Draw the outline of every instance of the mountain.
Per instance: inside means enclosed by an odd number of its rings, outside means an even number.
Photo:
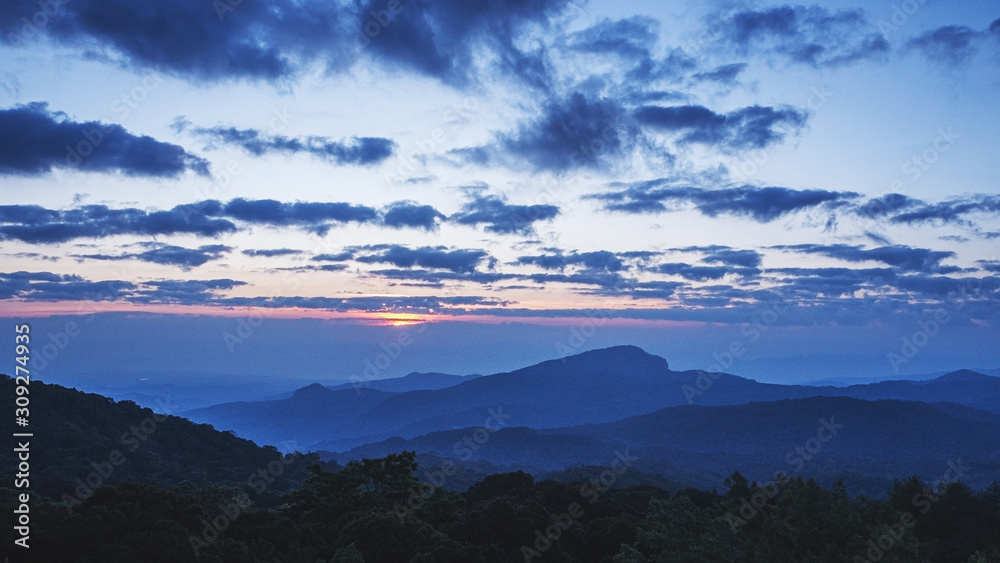
[[[389,392],[404,392],[420,390],[435,390],[454,386],[481,376],[477,374],[464,376],[432,372],[426,373],[414,372],[402,377],[365,381],[357,383],[348,383],[327,387],[332,390],[343,390],[359,388],[366,388]]]
[[[223,429],[236,431],[240,435],[261,444],[279,445],[288,441],[306,445],[311,449],[317,449],[311,445],[321,441],[332,441],[335,445],[338,438],[366,435],[367,430],[361,421],[361,416],[395,394],[367,388],[333,390],[316,383],[296,390],[289,398],[269,401],[228,403],[181,413],[185,417]]]
[[[503,428],[490,434],[479,444],[474,427],[432,433],[410,439],[398,438],[358,447],[333,457],[341,462],[362,457],[375,457],[402,450],[414,450],[438,456],[483,461],[538,473],[583,465],[607,467],[622,453],[635,458],[633,468],[694,486],[711,487],[719,484],[734,468],[752,479],[770,480],[778,469],[793,477],[800,474],[830,482],[843,478],[852,492],[884,491],[898,475],[918,475],[932,481],[961,460],[963,482],[982,487],[1000,478],[1000,416],[949,403],[927,403],[892,400],[868,401],[843,397],[816,397],[716,407],[690,406],[672,407],[614,422],[553,429]]]
[[[687,404],[718,406],[821,396],[842,396],[863,399],[902,399],[928,402],[948,401],[1000,414],[1000,379],[967,371],[925,382],[895,381],[841,388],[767,384],[728,374],[670,370],[667,361],[633,346],[616,346],[544,362],[513,371],[478,377],[445,388],[392,392],[367,387],[327,389],[314,384],[283,400],[230,403],[184,412],[184,416],[236,432],[261,443],[277,444],[293,437],[312,448],[340,451],[393,437],[412,438],[433,432],[482,425],[497,408],[510,417],[509,425],[541,429],[610,422]],[[413,381],[455,381],[444,374],[417,374]]]

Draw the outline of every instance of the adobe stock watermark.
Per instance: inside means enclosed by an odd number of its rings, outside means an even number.
[[[757,490],[748,497],[741,498],[738,515],[734,515],[730,510],[724,516],[734,533],[754,517],[775,497],[779,494],[783,485],[789,481],[788,475],[784,470],[780,470],[775,473],[773,481],[758,485]],[[800,473],[808,461],[812,460],[820,454],[824,444],[832,440],[845,425],[836,422],[834,415],[827,418],[820,418],[818,428],[814,436],[809,437],[803,444],[795,447],[786,454],[785,461],[792,469],[792,473]]]
[[[116,468],[127,462],[127,456],[118,449],[110,450],[105,460],[101,459],[92,463],[93,471],[83,478],[78,478],[75,483],[76,487],[72,496],[67,493],[62,494],[61,501],[69,514],[84,501],[90,498],[113,474]],[[178,407],[171,403],[169,397],[164,401],[156,398],[156,403],[163,414],[155,412],[121,434],[119,442],[129,453],[133,453],[139,449],[143,443],[150,438]]]
[[[410,488],[406,504],[398,503],[394,506],[394,511],[401,521],[423,506],[427,499],[434,495],[458,470],[456,463],[450,459],[443,462],[437,471],[425,471],[423,475],[424,479],[416,486]],[[503,412],[503,407],[499,406],[495,409],[488,409],[488,415],[483,424],[454,444],[452,453],[463,461],[467,461],[473,457],[474,453],[489,441],[491,435],[507,425],[505,421],[512,416]]]
[[[382,378],[393,362],[399,358],[405,349],[413,344],[414,340],[409,330],[403,329],[398,333],[394,339],[380,343],[379,347],[381,351],[372,358],[366,358],[361,375],[353,374],[350,379],[356,395],[360,395],[362,388],[369,387],[371,382]],[[421,323],[415,332],[420,334],[426,331],[427,323]]]
[[[250,499],[245,493],[239,493],[231,498],[228,502],[217,505],[220,511],[216,516],[209,520],[202,518],[201,523],[204,525],[200,537],[194,534],[189,535],[188,541],[196,557],[200,556],[201,550],[216,542],[231,525],[252,506]],[[284,473],[286,467],[295,462],[300,455],[298,448],[294,447],[293,442],[284,442],[286,449],[291,449],[292,452],[270,462],[266,467],[258,469],[248,477],[247,482],[258,494],[265,492],[270,484],[278,477]]]
[[[421,166],[418,160],[422,160],[442,148],[447,141],[455,136],[461,124],[468,121],[480,111],[480,101],[474,97],[468,96],[443,111],[443,125],[435,128],[426,136],[414,144],[416,150],[410,150],[405,157],[401,152],[396,158],[396,165],[395,172],[391,172],[391,165],[387,167],[388,171],[383,176],[386,185],[391,188],[404,183],[403,177],[415,173]]]
[[[21,17],[22,26],[18,31],[9,33],[7,37],[8,42],[18,47],[22,47],[26,45],[27,39],[36,39],[41,35],[41,30],[50,24],[52,18],[59,16],[63,11],[65,5],[69,4],[73,0],[38,0],[39,11],[34,12],[30,17]]]
[[[694,404],[695,398],[703,394],[711,388],[713,384],[721,375],[722,371],[730,367],[750,349],[778,320],[781,314],[785,312],[788,307],[785,294],[779,290],[777,301],[761,303],[759,312],[753,315],[750,322],[742,324],[740,332],[741,337],[733,340],[724,351],[713,353],[712,357],[714,361],[703,370],[699,370],[692,384],[682,384],[681,390],[689,404]]]
[[[916,524],[917,516],[912,510],[901,514],[898,522],[885,526],[878,535],[867,541],[867,549],[864,555],[855,555],[851,563],[874,563],[883,559],[886,552],[899,544],[908,529],[913,528]],[[919,509],[920,515],[926,515],[932,508],[934,503],[937,503],[950,485],[957,482],[967,474],[968,467],[962,466],[960,457],[957,461],[948,460],[947,464],[948,469],[927,488],[916,494],[911,499],[911,504],[914,509]]]
[[[753,177],[764,168],[774,153],[783,145],[776,141],[767,148],[750,153],[735,166],[730,168],[733,173],[734,179],[738,181],[745,181]],[[810,87],[806,99],[806,105],[810,111],[817,111],[824,107],[835,94],[831,87],[824,85],[815,85]]]
[[[540,557],[552,547],[553,543],[559,540],[562,533],[570,528],[574,522],[581,519],[585,514],[583,506],[579,501],[569,504],[564,512],[557,514],[550,513],[549,518],[552,523],[543,530],[536,528],[532,545],[523,544],[519,549],[526,563],[530,563],[535,557]],[[591,505],[598,501],[603,493],[613,486],[619,476],[625,473],[640,458],[630,455],[627,447],[624,452],[614,451],[615,458],[608,469],[604,470],[599,476],[582,485],[579,490],[580,495]]]
[[[898,375],[900,366],[906,364],[918,354],[920,350],[926,347],[935,336],[939,334],[941,329],[952,320],[953,315],[960,313],[965,307],[970,297],[982,293],[982,281],[976,278],[969,278],[964,286],[948,293],[944,300],[944,305],[934,310],[932,316],[921,320],[917,322],[918,329],[910,335],[901,337],[901,344],[898,351],[889,351],[886,356],[894,372]]]
[[[81,139],[75,145],[71,144],[66,145],[66,165],[71,166],[79,166],[101,146],[107,136],[120,131],[121,125],[99,123],[94,127],[81,132]],[[145,78],[137,85],[120,94],[111,104],[111,108],[119,122],[123,121],[149,97],[150,93],[156,89],[163,83],[163,79],[157,76],[150,76]]]

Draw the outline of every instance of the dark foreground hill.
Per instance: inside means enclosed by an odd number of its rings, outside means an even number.
[[[223,482],[246,483],[251,475],[283,457],[275,447],[261,447],[246,439],[166,413],[171,407],[165,402],[159,413],[127,401],[117,402],[103,396],[36,381],[29,384],[30,393],[29,426],[15,431],[32,433],[30,440],[31,491],[58,500],[65,495],[79,499],[100,485],[127,482],[152,483],[169,486],[185,483],[197,486]],[[287,464],[269,486],[271,490],[287,489],[302,482],[306,475],[305,466],[319,458],[309,453],[294,464]],[[15,387],[9,376],[1,376],[0,401],[7,406],[15,403]],[[15,475],[18,461],[14,455],[0,456],[0,466],[5,476]],[[5,451],[12,452],[17,440],[8,432],[4,439]],[[301,449],[290,442],[283,445],[289,450]]]
[[[850,496],[840,484],[825,488],[799,476],[760,486],[734,472],[712,491],[681,489],[673,492],[643,483],[642,457],[618,448],[595,465],[561,472],[570,482],[540,481],[522,471],[475,477],[489,462],[420,456],[430,464],[420,468],[412,451],[346,463],[345,467],[309,465],[305,481],[298,478],[310,456],[295,456],[278,479],[266,475],[279,461],[276,451],[176,417],[161,417],[147,409],[52,385],[31,384],[31,499],[22,510],[8,485],[0,486],[4,505],[18,511],[26,524],[2,528],[3,555],[11,561],[94,563],[317,563],[468,563],[521,561],[579,563],[679,561],[773,562],[1000,563],[1000,484],[973,490],[950,475],[933,482],[902,475],[874,499]],[[859,425],[886,424],[906,435],[900,444],[871,444],[903,450],[915,435],[940,444],[942,431],[957,439],[948,446],[963,451],[971,442],[953,432],[952,424],[990,433],[997,417],[954,405],[923,405],[894,401],[870,403],[848,399],[809,399],[776,408],[786,415],[773,421],[754,411],[775,412],[774,404],[669,409],[612,423],[527,432],[612,446],[657,444],[656,432],[674,434],[680,447],[693,451],[721,445],[738,451],[751,435],[772,433],[774,442],[797,444],[815,416],[838,417],[828,423],[843,424],[817,454],[830,453]],[[67,506],[55,499],[61,484],[81,471],[103,471],[106,450],[125,452],[132,437],[140,442],[90,494]],[[726,413],[743,423],[723,427],[717,445],[703,444],[702,426],[714,424],[703,413]],[[259,463],[260,491],[244,478]],[[8,377],[0,389],[0,400],[14,402]],[[484,456],[500,439],[489,438],[476,453]],[[464,490],[448,490],[451,481],[465,481]],[[501,428],[495,435],[526,431]],[[31,547],[16,547],[15,537]]]

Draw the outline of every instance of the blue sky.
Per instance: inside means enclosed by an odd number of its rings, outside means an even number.
[[[998,365],[1000,194],[996,183],[1000,120],[1000,10],[988,2],[821,3],[496,1],[246,2],[17,1],[0,6],[0,315],[58,325],[74,315],[124,315],[153,327],[185,321],[207,359],[236,363],[217,324],[264,317],[295,331],[323,322],[341,339],[357,337],[336,365],[304,364],[300,372],[345,378],[394,330],[433,322],[443,336],[394,366],[392,376],[416,369],[489,372],[559,355],[587,316],[608,317],[577,349],[628,342],[668,356],[676,367],[705,368],[734,341],[755,340],[731,371],[776,380],[809,374],[883,375]],[[454,362],[455,349],[475,349],[490,334],[503,335],[505,353]],[[88,323],[90,348],[125,339],[109,323]],[[150,350],[145,365],[169,364],[172,346],[133,342]],[[95,372],[105,369],[97,356],[83,361]],[[905,348],[923,330],[927,343]]]

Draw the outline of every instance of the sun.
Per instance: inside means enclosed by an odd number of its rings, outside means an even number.
[[[424,317],[418,314],[408,313],[390,313],[388,314],[380,315],[384,325],[389,326],[411,326],[427,321]]]

